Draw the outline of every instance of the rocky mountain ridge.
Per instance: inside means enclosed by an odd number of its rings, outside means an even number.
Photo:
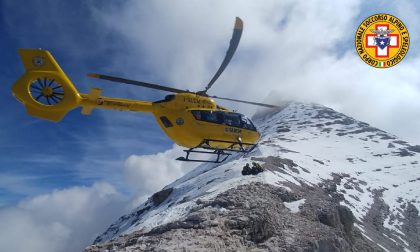
[[[420,207],[420,146],[412,145],[392,135],[323,106],[314,104],[290,103],[280,111],[274,111],[259,118],[257,123],[263,136],[258,147],[253,152],[246,155],[234,155],[223,164],[203,164],[154,195],[129,214],[123,216],[95,241],[86,251],[183,251],[187,250],[198,251],[337,251],[419,251],[420,218],[418,211]],[[265,170],[258,175],[242,176],[241,171],[244,164],[257,161]]]

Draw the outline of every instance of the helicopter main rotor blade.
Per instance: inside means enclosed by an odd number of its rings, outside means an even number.
[[[238,17],[236,17],[234,29],[232,37],[230,41],[230,44],[225,57],[220,67],[211,80],[208,84],[203,92],[205,94],[212,86],[216,80],[217,80],[231,60],[239,44],[241,36],[243,29],[243,24],[242,20]]]
[[[129,84],[148,88],[160,90],[169,92],[178,93],[191,93],[191,92],[187,90],[183,90],[165,86],[160,85],[156,84],[143,82],[139,81],[131,80],[123,78],[106,75],[99,74],[93,73],[88,74],[88,77],[106,80],[114,82]]]
[[[209,96],[209,97],[223,100],[227,100],[237,102],[249,104],[260,106],[272,108],[278,108],[279,106],[269,104],[254,102],[241,100],[229,98],[225,98],[216,96]]]

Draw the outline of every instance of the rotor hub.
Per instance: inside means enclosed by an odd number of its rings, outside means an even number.
[[[59,103],[63,100],[64,96],[64,89],[62,85],[52,78],[45,77],[43,78],[38,78],[32,81],[30,85],[29,90],[31,97],[37,102],[43,105],[55,105]]]
[[[53,94],[54,92],[52,88],[50,87],[44,87],[41,92],[42,92],[43,95],[47,97],[51,97],[55,94]]]

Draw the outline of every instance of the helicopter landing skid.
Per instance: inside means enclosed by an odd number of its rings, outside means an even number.
[[[184,157],[178,157],[176,160],[180,161],[197,162],[218,163],[221,163],[225,161],[231,154],[231,153],[224,152],[223,150],[205,151],[195,150],[195,148],[190,148],[192,149],[184,150],[186,152],[186,156]],[[196,153],[213,155],[217,155],[217,156],[216,160],[195,159],[190,159],[189,157],[190,153]]]
[[[235,142],[220,140],[206,139],[201,143],[197,147],[188,149],[183,151],[187,152],[185,157],[179,157],[175,160],[181,161],[196,162],[221,163],[225,161],[233,153],[229,153],[231,152],[249,153],[255,148],[257,144],[252,144],[239,142]],[[190,153],[196,153],[203,154],[216,155],[217,156],[216,160],[194,159],[189,158]],[[228,143],[232,144],[228,147],[223,149],[215,149],[210,146],[210,142]],[[205,150],[195,150],[200,148]]]

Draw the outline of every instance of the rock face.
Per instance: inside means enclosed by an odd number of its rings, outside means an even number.
[[[190,212],[186,218],[157,227],[148,232],[135,232],[123,237],[90,247],[85,250],[90,252],[99,251],[242,251],[249,250],[256,251],[378,251],[382,251],[377,245],[366,239],[353,227],[354,219],[350,209],[331,199],[320,187],[306,188],[289,184],[295,189],[291,192],[280,187],[257,182],[240,186],[220,194],[213,200],[206,202],[200,201]],[[282,203],[287,202],[296,202],[305,199],[304,203],[300,204],[297,212],[293,212]]]
[[[223,164],[202,164],[181,178],[161,190],[127,215],[123,216],[98,237],[85,251],[292,251],[420,251],[420,164],[419,146],[407,143],[390,134],[325,107],[312,104],[291,103],[280,111],[273,111],[260,116],[257,122],[262,135],[259,146],[247,155],[233,155]],[[244,165],[256,162],[264,172],[242,175]]]
[[[165,201],[169,196],[172,193],[173,189],[174,188],[168,188],[163,190],[162,190],[152,195],[152,200],[155,205],[158,205]]]

